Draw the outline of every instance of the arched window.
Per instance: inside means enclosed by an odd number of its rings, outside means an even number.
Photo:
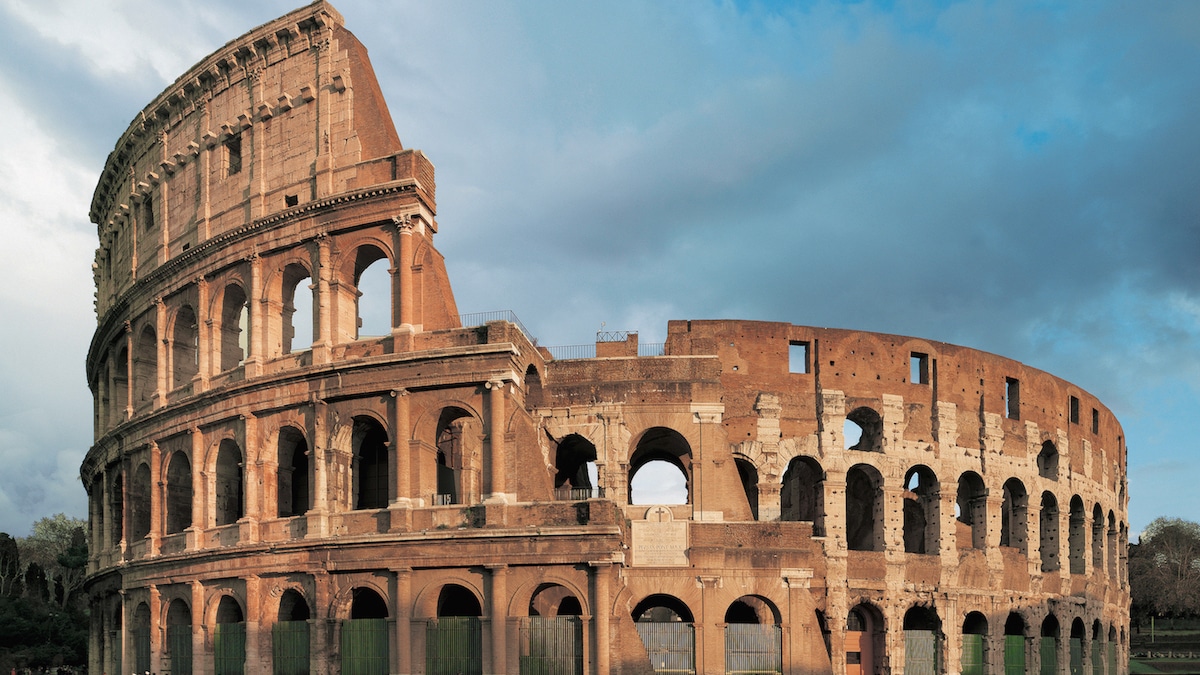
[[[725,656],[727,673],[782,673],[782,640],[778,609],[766,598],[747,594],[737,599],[727,608],[725,616]]]
[[[1094,505],[1092,513],[1092,556],[1093,572],[1098,573],[1102,573],[1104,569],[1105,525],[1105,517],[1102,509],[1098,503]]]
[[[139,335],[134,354],[134,390],[136,406],[150,403],[157,391],[158,382],[157,375],[157,342],[155,329],[150,325],[145,325]]]
[[[847,616],[844,647],[845,651],[846,675],[860,675],[877,673],[876,664],[881,663],[884,652],[884,638],[885,634],[883,617],[877,609],[865,603],[852,608]]]
[[[278,478],[277,493],[279,517],[288,517],[306,513],[309,507],[309,472],[308,447],[303,433],[295,428],[288,426],[280,429],[278,436]]]
[[[883,530],[883,522],[884,518],[882,492],[883,478],[874,467],[859,464],[853,467],[846,473],[846,537],[849,550],[868,551],[884,551]]]
[[[1026,634],[1027,626],[1025,621],[1021,615],[1012,611],[1008,616],[1005,623],[1004,660],[1004,669],[1005,675],[1024,675],[1026,671]]]
[[[1093,675],[1103,675],[1105,671],[1104,636],[1103,627],[1099,620],[1095,620],[1092,627],[1091,644],[1091,662]]]
[[[128,364],[129,352],[125,346],[121,346],[118,351],[113,370],[113,376],[111,410],[112,411],[111,424],[116,425],[128,419],[127,410],[129,403],[128,395],[129,389],[129,373]]]
[[[213,644],[214,660],[214,673],[219,674],[244,675],[245,670],[245,654],[246,634],[243,611],[238,602],[231,596],[225,595],[220,599],[217,610]]]
[[[110,509],[112,514],[111,533],[111,546],[118,546],[124,537],[124,503],[125,499],[124,488],[124,480],[122,474],[118,473],[112,480],[109,497],[110,501]]]
[[[387,335],[392,331],[392,282],[389,270],[389,262],[384,252],[373,245],[364,245],[357,249],[355,260],[354,283],[357,290],[356,306],[357,326],[356,338]]]
[[[846,415],[846,421],[844,425],[845,448],[851,450],[857,450],[869,452],[883,452],[883,421],[878,412],[868,407],[860,407],[853,410]]]
[[[1085,558],[1086,552],[1085,533],[1086,525],[1083,501],[1078,495],[1074,495],[1070,501],[1069,524],[1069,558],[1071,574],[1085,574]]]
[[[1041,477],[1057,481],[1058,475],[1059,454],[1054,443],[1050,441],[1045,441],[1042,445],[1041,450],[1037,459],[1038,470]]]
[[[753,519],[758,521],[758,483],[759,479],[757,469],[749,459],[735,455],[734,460],[742,487]]]
[[[671,429],[660,427],[655,427],[644,432],[630,458],[629,471],[629,491],[631,504],[685,504],[690,502],[690,476],[692,456],[690,446],[681,434]]]
[[[1117,542],[1118,536],[1115,515],[1111,510],[1108,512],[1107,527],[1107,551],[1108,561],[1107,572],[1111,580],[1116,580],[1117,576]]]
[[[436,467],[437,491],[434,497],[434,503],[443,505],[465,503],[465,492],[464,477],[468,423],[473,419],[467,411],[456,407],[447,407],[440,413],[436,436]]]
[[[588,499],[596,495],[593,489],[595,484],[593,477],[597,471],[596,465],[597,453],[595,445],[579,434],[570,434],[559,441],[555,453],[555,463],[556,473],[554,481],[556,499]]]
[[[455,584],[447,584],[440,591],[437,603],[437,618],[428,622],[426,634],[426,673],[482,673],[482,640],[481,605],[479,599],[468,588]]]
[[[282,312],[281,351],[285,354],[306,350],[310,348],[315,336],[314,307],[316,302],[316,293],[312,286],[310,273],[304,266],[294,263],[284,267],[282,282]]]
[[[938,671],[938,657],[940,653],[940,619],[934,610],[924,607],[912,607],[906,613],[903,620],[903,629],[905,637],[905,673],[935,675]]]
[[[170,672],[174,675],[191,675],[193,670],[193,644],[191,610],[186,601],[177,598],[171,601],[168,607],[166,622],[166,648],[169,655],[169,662]]]
[[[1060,634],[1059,623],[1052,612],[1043,621],[1040,633],[1041,637],[1039,647],[1041,663],[1040,672],[1047,675],[1057,675],[1058,671],[1058,639]]]
[[[249,340],[248,307],[246,295],[242,287],[236,284],[229,284],[225,288],[222,298],[219,333],[220,365],[221,372],[231,370],[243,363],[248,350]]]
[[[274,673],[284,675],[293,675],[308,674],[309,668],[310,630],[309,626],[310,612],[308,604],[302,595],[294,589],[288,589],[281,595],[277,621],[272,628],[272,646]]]
[[[354,461],[353,472],[355,492],[355,509],[369,509],[386,508],[388,504],[388,438],[386,430],[374,419],[367,417],[356,417],[354,421],[353,438]]]
[[[824,536],[824,473],[819,463],[811,457],[796,457],[791,460],[783,476],[781,491],[781,520],[790,521],[813,522],[813,532],[815,536]]]
[[[1076,617],[1072,622],[1070,641],[1070,672],[1075,673],[1083,673],[1083,665],[1085,648],[1086,628],[1081,618]]]
[[[928,466],[919,465],[912,468],[906,473],[903,506],[903,536],[906,553],[929,554],[937,554],[939,550],[939,486],[936,476]]]
[[[522,620],[521,672],[550,673],[562,673],[566,675],[582,675],[583,655],[583,637],[582,606],[579,600],[569,589],[557,584],[543,583],[538,586],[530,600],[527,619]]]
[[[349,619],[341,622],[341,672],[368,675],[389,673],[390,653],[387,627],[388,607],[384,599],[371,588],[354,588]]]
[[[192,506],[193,498],[191,465],[187,453],[176,451],[170,455],[167,473],[166,502],[166,512],[165,516],[166,530],[168,534],[181,532],[192,525]]]
[[[525,389],[525,403],[527,407],[532,408],[542,405],[542,384],[539,372],[533,364],[530,364],[526,370],[524,379]]]
[[[1059,550],[1059,515],[1057,502],[1053,494],[1047,491],[1042,496],[1039,520],[1040,529],[1039,540],[1039,548],[1041,560],[1041,567],[1043,572],[1055,571],[1060,569]]]
[[[1022,482],[1016,478],[1011,478],[1003,485],[1003,498],[1001,510],[1001,534],[1000,545],[1016,548],[1023,554],[1028,555],[1028,537],[1027,533],[1028,513],[1028,495]]]
[[[151,636],[151,621],[150,610],[147,604],[143,602],[138,604],[134,612],[132,627],[132,637],[135,667],[136,672],[149,671],[151,650],[150,640]]]
[[[244,516],[243,497],[243,462],[241,450],[237,443],[231,439],[223,439],[220,444],[217,455],[214,490],[215,498],[215,526],[221,526],[234,523]]]
[[[198,372],[198,327],[195,313],[191,306],[184,305],[176,312],[171,347],[171,371],[172,377],[171,388],[175,389],[190,383],[192,379]]]
[[[656,673],[695,672],[695,634],[692,613],[685,603],[670,595],[655,594],[644,599],[635,606],[631,613],[636,628]]]
[[[962,629],[962,644],[961,675],[983,675],[988,672],[989,655],[987,645],[988,622],[985,616],[978,612],[970,612],[965,619]]]
[[[962,474],[959,479],[956,506],[958,527],[958,548],[963,549],[967,548],[986,549],[986,539],[987,516],[986,511],[986,491],[982,478],[975,472],[969,471]]]
[[[130,502],[130,531],[131,539],[138,540],[146,537],[150,533],[151,519],[151,480],[149,466],[143,462],[136,467],[131,485]]]

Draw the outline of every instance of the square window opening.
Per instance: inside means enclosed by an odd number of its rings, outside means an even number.
[[[285,195],[285,206],[290,208],[298,205],[298,195]]]
[[[239,134],[230,138],[225,142],[226,158],[227,176],[231,176],[240,172],[242,168],[242,158],[241,135]]]
[[[1079,414],[1080,402],[1078,398],[1074,396],[1069,396],[1069,415],[1070,423],[1075,424],[1079,424]]]
[[[1005,396],[1007,415],[1008,419],[1020,419],[1020,391],[1019,380],[1012,378],[1006,378],[1006,387]]]
[[[1092,434],[1098,434],[1099,432],[1100,418],[1099,411],[1093,407],[1092,412]]]
[[[809,342],[789,342],[789,372],[793,373],[806,374],[810,372],[809,363]]]
[[[930,384],[930,379],[929,358],[927,354],[912,352],[910,358],[910,382],[916,384]]]

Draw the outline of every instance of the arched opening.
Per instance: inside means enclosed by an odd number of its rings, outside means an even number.
[[[1028,512],[1028,495],[1022,482],[1015,478],[1011,478],[1003,485],[1003,495],[1001,511],[1001,534],[1000,545],[1018,549],[1023,555],[1028,555],[1028,538],[1027,534]]]
[[[846,533],[848,549],[858,551],[884,551],[883,532],[883,520],[882,477],[875,467],[860,464],[853,467],[846,473]]]
[[[568,589],[558,584],[545,583],[538,586],[531,598],[527,617],[521,624],[521,644],[520,673],[561,673],[565,675],[583,675],[583,638],[582,607],[577,597]]]
[[[141,672],[148,671],[150,667],[151,647],[150,643],[151,633],[151,619],[149,606],[144,602],[138,604],[135,609],[131,628],[134,656],[135,672]]]
[[[758,470],[751,461],[741,456],[735,456],[734,460],[742,487],[753,519],[758,520]]]
[[[111,423],[116,426],[128,419],[127,410],[129,405],[128,391],[129,383],[129,370],[128,365],[129,353],[127,347],[123,346],[118,350],[117,358],[113,370],[111,413],[112,411]]]
[[[289,517],[306,513],[310,506],[309,491],[309,471],[308,448],[304,433],[293,427],[287,426],[280,429],[277,442],[278,457],[277,484],[278,517]]]
[[[219,332],[219,342],[220,368],[222,372],[234,369],[244,362],[249,344],[249,330],[247,297],[242,287],[236,284],[229,284],[225,288],[222,298]]]
[[[309,674],[310,653],[310,609],[304,597],[296,589],[288,589],[281,595],[277,620],[272,629],[273,675],[305,675]]]
[[[1081,618],[1077,617],[1072,621],[1069,649],[1070,651],[1070,672],[1082,674],[1084,665],[1084,654],[1085,646],[1086,628]]]
[[[1093,573],[1102,573],[1104,569],[1105,527],[1105,517],[1103,511],[1098,503],[1094,505],[1092,513],[1092,557]]]
[[[167,475],[165,524],[167,534],[179,533],[192,525],[192,504],[193,500],[192,477],[192,469],[187,453],[180,451],[176,451],[171,454],[168,466]]]
[[[969,471],[962,474],[959,479],[956,503],[957,537],[957,545],[959,549],[986,549],[986,491],[982,478],[975,472]]]
[[[310,349],[316,333],[313,319],[316,296],[309,271],[302,265],[294,263],[284,267],[282,282],[282,311],[281,352],[286,354]]]
[[[935,554],[939,552],[939,508],[940,490],[936,475],[928,466],[918,465],[910,469],[905,475],[905,490],[903,494],[903,538],[906,553]]]
[[[386,508],[388,504],[389,474],[388,469],[388,436],[386,431],[375,419],[368,417],[355,417],[352,436],[353,456],[352,472],[354,485],[355,509],[371,509]]]
[[[176,598],[170,602],[166,617],[166,646],[170,670],[173,675],[191,675],[193,670],[193,648],[192,621],[190,608],[184,600]]]
[[[885,632],[883,618],[875,607],[862,603],[851,609],[846,618],[845,651],[846,675],[873,675],[878,672],[876,664],[882,659]]]
[[[157,343],[156,332],[153,326],[145,325],[139,335],[134,354],[134,386],[135,402],[138,407],[152,402],[157,390],[158,383],[157,368]]]
[[[637,505],[662,504],[690,504],[690,477],[692,456],[690,446],[680,433],[664,427],[654,427],[644,432],[630,458],[629,469],[629,485],[630,503]]]
[[[940,620],[936,612],[928,607],[911,607],[904,616],[903,629],[905,636],[905,667],[904,672],[908,675],[936,675],[939,671],[940,641]]]
[[[1104,675],[1105,669],[1104,634],[1102,623],[1098,620],[1094,620],[1092,628],[1091,641],[1091,662],[1093,675]]]
[[[1011,612],[1006,619],[1004,637],[1004,669],[1005,675],[1026,675],[1026,639],[1027,625],[1022,616],[1015,612]]]
[[[971,612],[966,616],[962,629],[962,644],[961,675],[985,675],[988,671],[989,656],[987,648],[988,621],[984,615],[978,612]]]
[[[464,482],[467,456],[466,447],[468,440],[476,441],[468,438],[468,427],[474,420],[467,411],[457,407],[447,407],[441,411],[437,428],[436,441],[436,467],[437,489],[433,503],[443,505],[465,503],[466,487]]]
[[[1069,569],[1071,574],[1085,574],[1085,557],[1086,553],[1085,534],[1086,525],[1083,501],[1078,495],[1074,495],[1070,501],[1068,542],[1069,556]]]
[[[813,536],[824,536],[824,506],[823,495],[825,475],[819,463],[812,457],[795,457],[790,461],[782,479],[781,496],[781,520],[788,521],[813,522]]]
[[[598,476],[596,467],[597,451],[592,443],[579,434],[569,434],[558,443],[555,452],[555,462],[556,472],[554,485],[556,499],[573,500],[589,499],[597,496],[593,488],[595,484],[592,476]]]
[[[687,605],[675,597],[663,594],[655,594],[644,599],[635,606],[631,613],[637,630],[656,673],[695,673],[695,637],[693,615]]]
[[[768,600],[759,596],[747,595],[736,599],[727,609],[725,616],[725,643],[726,673],[756,673],[761,674],[782,673],[782,635],[778,609]]]
[[[171,369],[172,377],[171,388],[175,389],[187,385],[198,372],[199,362],[198,326],[195,312],[190,305],[182,305],[176,313],[171,345]]]
[[[868,407],[858,407],[847,414],[844,426],[845,449],[869,452],[883,452],[883,421],[878,412]]]
[[[814,611],[818,627],[821,633],[830,665],[832,665],[832,632],[825,614],[819,609]]]
[[[118,473],[112,480],[109,497],[110,501],[110,510],[112,515],[111,530],[111,545],[115,547],[119,546],[124,537],[124,482],[122,474]]]
[[[1059,540],[1059,516],[1057,502],[1053,494],[1048,491],[1042,494],[1039,522],[1039,549],[1041,560],[1041,568],[1043,572],[1056,571],[1060,569]]]
[[[390,656],[387,625],[389,613],[386,601],[371,588],[353,588],[349,619],[341,621],[341,668],[343,673],[358,675],[386,675],[389,671]]]
[[[470,590],[457,584],[447,584],[440,590],[437,602],[437,617],[429,621],[426,632],[426,672],[430,675],[482,675],[482,611],[479,598]]]
[[[1042,446],[1037,459],[1038,472],[1041,477],[1056,481],[1058,477],[1059,454],[1054,443],[1050,441],[1045,441]]]
[[[1107,675],[1116,675],[1118,667],[1117,654],[1118,637],[1117,630],[1115,625],[1109,625],[1108,638],[1106,645],[1106,655],[1108,668]]]
[[[1108,513],[1107,524],[1107,572],[1110,579],[1116,580],[1117,574],[1117,527],[1114,513],[1110,510]]]
[[[235,440],[225,438],[220,444],[217,457],[214,488],[215,502],[215,526],[221,526],[235,523],[244,516],[243,487],[243,463],[241,450]]]
[[[1059,624],[1055,616],[1051,612],[1043,621],[1040,634],[1040,674],[1045,675],[1058,675],[1058,652]]]
[[[532,363],[527,368],[525,372],[524,382],[525,386],[525,403],[528,408],[534,408],[542,405],[542,384],[539,372]]]
[[[357,332],[356,339],[390,334],[392,326],[392,281],[389,269],[389,262],[384,252],[373,245],[365,245],[357,248],[355,260],[354,283],[357,290],[356,301]]]
[[[149,466],[143,462],[136,467],[131,485],[130,504],[130,519],[131,539],[135,541],[145,538],[150,533],[151,519],[151,480]]]
[[[232,596],[226,595],[221,598],[218,605],[214,635],[214,675],[245,675],[245,655],[246,635],[243,611],[239,604]]]

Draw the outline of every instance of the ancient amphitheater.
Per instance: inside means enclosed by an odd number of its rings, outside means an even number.
[[[438,249],[434,167],[421,151],[402,148],[363,47],[330,4],[317,2],[248,32],[197,64],[139,113],[108,159],[90,210],[100,236],[95,268],[98,323],[86,364],[95,403],[95,441],[80,470],[90,503],[91,673],[218,673],[1124,673],[1128,625],[1126,452],[1119,423],[1101,402],[1073,384],[1006,358],[944,343],[892,335],[747,321],[669,321],[665,345],[639,345],[636,334],[599,335],[594,348],[546,349],[509,312],[460,316]],[[641,485],[675,475],[685,487],[674,504],[649,504]],[[382,307],[383,327],[372,330],[368,306]]]

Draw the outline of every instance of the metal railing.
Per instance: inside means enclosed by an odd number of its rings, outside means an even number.
[[[586,359],[595,358],[596,354],[596,349],[595,344],[589,344],[585,345],[550,346],[546,348],[555,360],[563,360]]]
[[[557,501],[583,501],[581,500],[604,498],[604,487],[582,487],[578,488],[570,487],[561,487],[554,490],[554,499]]]
[[[639,331],[609,331],[601,330],[596,332],[596,342],[625,342],[630,335],[637,335]]]
[[[665,356],[665,343],[647,343],[638,345],[638,357],[646,357]]]
[[[460,323],[463,327],[471,327],[482,326],[489,322],[496,321],[507,321],[517,326],[533,345],[538,346],[537,338],[526,328],[513,311],[509,310],[497,310],[493,311],[463,314],[459,315]]]
[[[435,506],[439,506],[452,505],[456,504],[455,494],[443,493],[445,494],[433,494],[432,503]]]

